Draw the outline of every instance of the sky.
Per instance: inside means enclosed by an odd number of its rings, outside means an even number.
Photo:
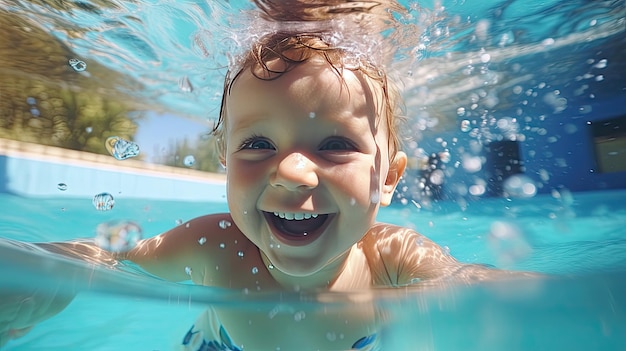
[[[153,162],[160,151],[169,147],[170,143],[176,140],[184,140],[186,137],[190,142],[195,142],[200,134],[206,133],[209,129],[208,124],[198,121],[169,114],[160,114],[153,112],[147,112],[146,117],[139,120],[138,130],[135,136],[135,142],[139,145],[140,151],[144,156],[144,161]]]

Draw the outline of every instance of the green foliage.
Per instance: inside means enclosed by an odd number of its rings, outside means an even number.
[[[34,23],[14,13],[10,13],[0,10],[0,137],[102,154],[106,154],[105,141],[109,136],[116,135],[128,140],[132,140],[137,130],[137,119],[142,117],[141,113],[133,113],[132,102],[124,99],[122,94],[116,92],[123,88],[137,87],[137,83],[130,81],[127,77],[94,63],[89,63],[89,74],[82,74],[72,69],[68,63],[69,59],[76,57],[68,48]]]

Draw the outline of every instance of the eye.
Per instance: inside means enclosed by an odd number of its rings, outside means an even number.
[[[256,136],[245,140],[242,144],[240,148],[240,150],[248,149],[249,150],[275,150],[275,148],[271,142],[267,139],[262,137],[258,137]]]
[[[342,138],[333,138],[327,140],[321,145],[320,150],[325,151],[354,151],[357,149],[354,144],[350,141]]]

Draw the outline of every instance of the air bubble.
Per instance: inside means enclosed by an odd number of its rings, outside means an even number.
[[[142,231],[139,225],[133,222],[125,221],[110,221],[98,225],[96,229],[96,235],[94,241],[98,247],[113,252],[124,252],[130,250],[135,247],[142,236]]]
[[[108,193],[104,192],[94,196],[92,202],[95,208],[100,211],[107,211],[112,209],[115,203],[113,196]]]
[[[71,59],[69,59],[68,63],[75,71],[80,72],[84,71],[85,70],[87,66],[86,63],[80,60],[73,58]]]
[[[496,254],[500,265],[506,266],[514,263],[526,257],[532,252],[532,248],[528,242],[526,237],[519,227],[511,223],[501,221],[497,221],[492,224],[488,236],[488,240],[490,247]]]
[[[304,311],[299,311],[294,314],[294,319],[297,323],[298,322],[302,320],[306,317],[306,315]]]
[[[237,254],[238,257],[243,258],[244,256],[244,252],[242,251],[238,251]]]
[[[118,160],[124,160],[129,158],[139,156],[139,147],[136,143],[128,141],[116,136],[108,137],[105,142],[105,146],[107,150],[112,156]]]
[[[314,118],[316,117],[316,113],[314,112],[309,112],[309,118],[313,119]]]
[[[27,103],[27,104],[31,105],[35,105],[36,103],[36,99],[32,97],[27,97],[26,101]]]
[[[462,120],[460,126],[462,132],[469,132],[471,129],[471,122],[468,120]]]
[[[594,65],[592,66],[595,68],[602,69],[607,67],[607,63],[608,63],[607,59],[602,59],[599,61]]]
[[[503,183],[503,189],[507,197],[516,198],[530,198],[535,196],[537,192],[537,188],[532,179],[527,176],[520,174],[509,176]]]
[[[58,185],[57,183],[57,189],[61,191],[66,191],[68,187],[67,184],[63,183],[59,183]]]
[[[218,224],[221,229],[226,229],[232,225],[231,222],[230,222],[226,220],[220,220]]]
[[[198,242],[200,245],[204,245],[205,244],[207,240],[206,237],[202,237],[198,239]]]
[[[225,243],[220,243],[219,246],[222,250],[223,249],[225,248]]]
[[[183,224],[184,223],[182,219],[177,219],[175,222],[176,225],[178,226]]]
[[[192,274],[192,268],[188,266],[187,265],[184,269],[186,274],[189,276],[193,275]]]
[[[327,332],[326,335],[327,340],[331,341],[335,341],[337,338],[337,336],[335,332]]]
[[[184,157],[183,164],[187,167],[192,167],[195,163],[195,157],[192,155],[188,155]]]
[[[259,271],[257,267],[253,267],[251,270],[252,274],[255,275],[259,272]]]

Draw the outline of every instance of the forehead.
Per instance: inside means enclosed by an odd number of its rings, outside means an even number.
[[[285,67],[279,60],[267,62],[267,70],[261,70],[258,66],[251,69],[244,69],[233,82],[226,102],[227,110],[226,126],[236,123],[233,118],[254,110],[263,105],[264,100],[271,99],[277,101],[279,105],[271,106],[279,109],[283,107],[292,107],[308,111],[317,114],[339,114],[348,110],[355,115],[367,116],[375,125],[381,113],[381,91],[380,86],[360,72],[334,67],[321,57],[313,57],[306,61],[299,63],[286,72],[271,75],[268,71],[284,71]]]

